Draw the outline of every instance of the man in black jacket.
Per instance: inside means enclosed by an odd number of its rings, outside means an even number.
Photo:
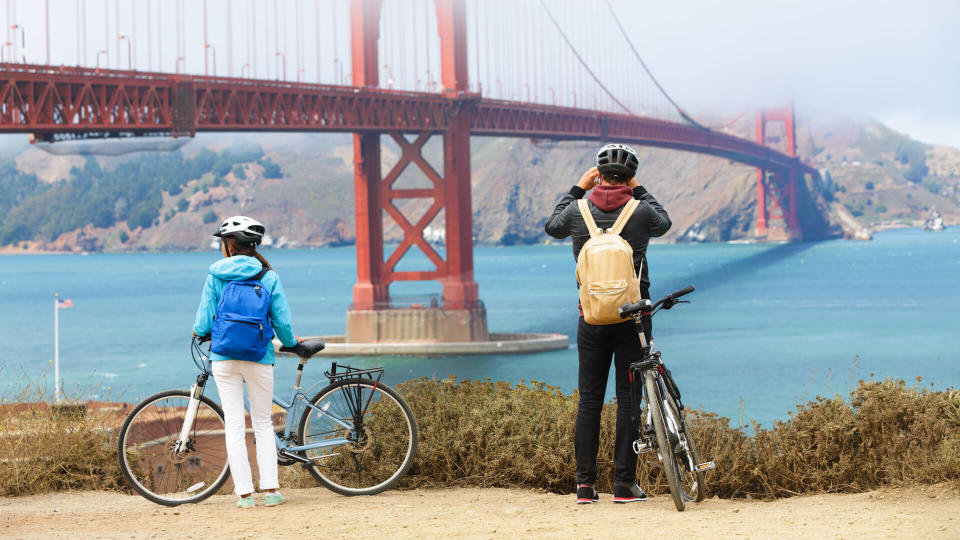
[[[636,484],[636,456],[631,446],[637,436],[631,422],[630,388],[627,373],[628,364],[639,359],[641,347],[634,320],[608,325],[592,325],[585,322],[581,312],[578,328],[579,373],[578,382],[580,398],[575,431],[575,449],[577,464],[577,500],[579,504],[597,502],[596,481],[596,460],[598,451],[600,418],[611,361],[615,357],[617,412],[615,450],[614,502],[622,503],[646,500],[646,495]],[[612,144],[602,147],[597,156],[597,167],[589,169],[558,203],[545,227],[547,234],[559,239],[572,236],[575,261],[590,235],[577,204],[571,204],[592,189],[588,206],[598,227],[605,229],[612,227],[624,206],[633,198],[642,201],[620,234],[633,248],[634,270],[640,273],[640,287],[643,298],[649,298],[649,281],[645,253],[650,238],[661,236],[669,230],[671,222],[665,210],[634,178],[640,161],[635,151],[624,145]],[[652,331],[650,317],[643,319],[644,332],[649,343]]]

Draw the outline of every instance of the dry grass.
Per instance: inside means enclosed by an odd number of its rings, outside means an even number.
[[[11,402],[0,405],[0,496],[23,495],[71,489],[120,489],[125,487],[117,462],[112,424],[116,424],[116,415],[101,411],[83,415],[69,410],[58,413],[44,403],[30,399],[33,394],[25,392]]]
[[[800,494],[865,491],[885,486],[960,481],[960,391],[936,391],[907,385],[902,381],[861,381],[848,398],[820,398],[798,406],[788,419],[769,427],[734,428],[728,419],[709,412],[693,410],[686,412],[703,459],[716,461],[717,469],[707,474],[708,494],[723,497],[777,498]],[[560,493],[570,493],[574,486],[573,430],[578,394],[565,395],[558,389],[535,382],[513,386],[503,383],[420,379],[401,384],[398,388],[413,408],[421,430],[417,460],[401,487],[410,488],[424,486],[526,487]],[[0,406],[0,495],[17,495],[67,489],[126,489],[116,464],[114,419],[99,415],[56,417],[46,408],[21,405]],[[611,490],[615,405],[609,404],[603,409],[599,464],[600,491]],[[659,467],[641,458],[638,471],[639,485],[654,493],[667,490]],[[316,486],[315,482],[298,467],[283,468],[282,484],[294,487]]]
[[[885,486],[960,480],[960,392],[922,389],[907,386],[903,381],[861,381],[847,400],[820,398],[797,407],[788,419],[765,429],[754,425],[749,430],[731,427],[729,419],[697,409],[686,413],[703,459],[716,461],[717,469],[707,476],[709,494],[727,497],[775,498],[807,493],[858,492]],[[404,486],[522,486],[562,493],[571,492],[574,486],[573,430],[577,397],[536,382],[512,387],[506,383],[437,381],[421,379],[400,386],[420,422],[421,439],[416,466],[404,482]],[[598,462],[600,491],[612,490],[615,405],[609,404],[604,408]],[[638,481],[646,490],[666,492],[666,485],[660,467],[643,458],[638,465]]]

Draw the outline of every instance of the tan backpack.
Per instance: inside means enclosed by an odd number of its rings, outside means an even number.
[[[638,302],[641,298],[638,274],[634,274],[633,250],[627,241],[619,235],[641,201],[632,199],[626,204],[612,227],[603,232],[598,228],[585,199],[579,199],[578,205],[591,237],[583,246],[579,253],[576,266],[576,276],[580,286],[579,293],[580,301],[585,320],[588,324],[603,325],[619,323],[625,321],[618,315],[618,309],[622,304]]]

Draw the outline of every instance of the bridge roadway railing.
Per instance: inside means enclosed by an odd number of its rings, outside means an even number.
[[[0,65],[0,133],[32,133],[37,139],[49,141],[89,135],[133,135],[164,134],[190,137],[198,131],[266,131],[403,132],[446,131],[452,120],[464,107],[472,108],[472,135],[625,142],[708,154],[763,168],[816,172],[797,159],[746,139],[685,124],[649,118],[574,108],[489,99],[476,94],[464,94],[453,98],[434,93],[222,77],[5,63]]]

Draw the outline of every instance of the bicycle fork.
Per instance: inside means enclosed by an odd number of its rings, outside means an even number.
[[[172,450],[175,455],[179,455],[188,449],[190,433],[194,424],[206,378],[206,374],[200,374],[197,381],[190,387],[190,397],[179,436],[174,445]]]

